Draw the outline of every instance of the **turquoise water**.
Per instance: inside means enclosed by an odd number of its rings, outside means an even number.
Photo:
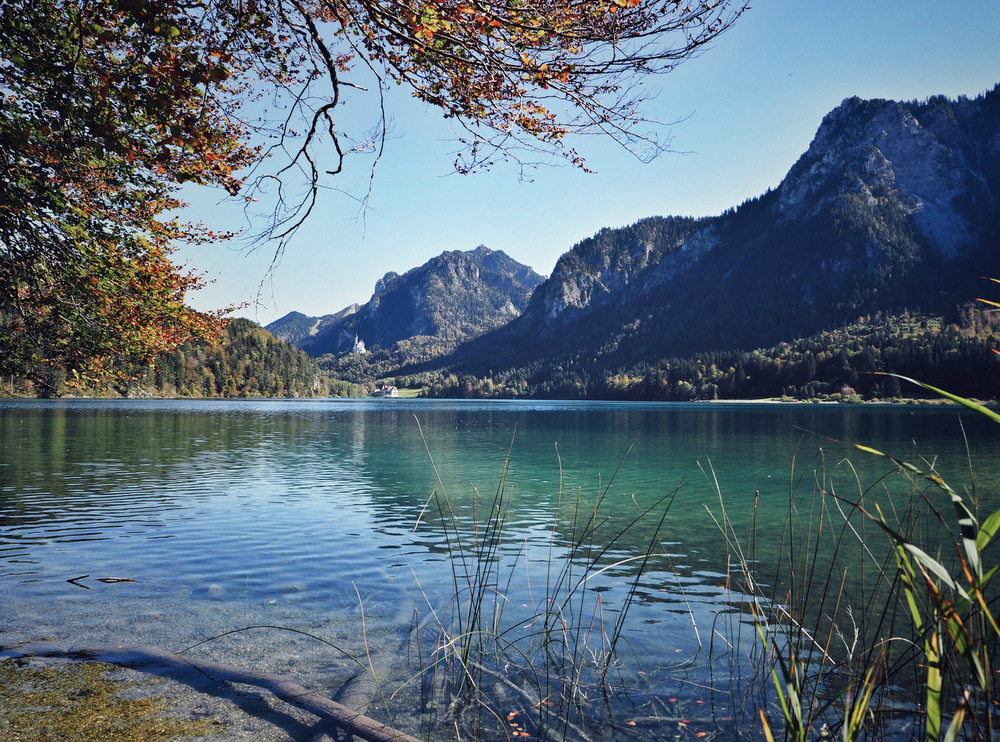
[[[834,441],[854,441],[915,462],[932,461],[948,481],[975,486],[986,507],[992,502],[998,449],[995,426],[957,409],[861,406],[377,401],[104,401],[0,402],[0,642],[54,639],[91,643],[155,644],[176,651],[245,626],[288,627],[328,642],[273,628],[257,628],[218,638],[191,650],[201,656],[289,674],[330,694],[359,668],[344,656],[368,657],[401,684],[414,672],[404,659],[420,624],[425,644],[453,605],[454,545],[482,528],[506,466],[503,540],[488,561],[498,576],[486,600],[519,638],[545,601],[546,588],[569,558],[572,585],[583,577],[584,557],[567,555],[599,501],[598,528],[587,544],[602,570],[580,585],[574,609],[596,636],[621,618],[624,597],[636,591],[624,622],[611,706],[615,716],[638,724],[612,727],[608,739],[658,730],[733,730],[747,704],[735,698],[729,678],[746,672],[750,632],[728,575],[727,548],[708,510],[719,514],[718,492],[737,533],[747,533],[757,500],[758,554],[762,570],[769,570],[791,494],[811,493],[814,481],[850,499],[889,473],[875,491],[909,492],[891,463]],[[656,546],[639,581],[632,575],[651,542]],[[653,519],[626,528],[648,507]]]

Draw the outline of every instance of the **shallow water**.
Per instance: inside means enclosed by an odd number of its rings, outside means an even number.
[[[504,525],[490,610],[503,608],[506,626],[520,626],[545,605],[545,593],[600,499],[598,529],[588,543],[606,569],[580,585],[576,614],[607,629],[620,617],[623,599],[634,588],[620,649],[619,686],[636,684],[658,700],[657,727],[691,716],[685,731],[728,729],[741,710],[733,700],[730,674],[749,672],[745,660],[752,634],[726,581],[728,550],[708,510],[719,513],[718,491],[737,533],[747,533],[756,497],[758,526],[758,556],[765,571],[793,490],[807,493],[815,481],[850,498],[896,467],[830,439],[858,442],[913,461],[932,460],[950,482],[977,481],[985,499],[995,478],[998,440],[991,423],[949,408],[776,405],[374,401],[106,401],[0,402],[0,642],[43,639],[159,645],[176,651],[245,626],[285,627],[326,641],[275,628],[257,628],[221,637],[191,650],[201,656],[289,674],[332,693],[359,670],[346,656],[371,657],[381,671],[407,677],[406,648],[413,643],[412,625],[432,626],[452,605],[456,564],[461,584],[467,563],[452,560],[457,540],[467,541],[489,511],[508,459]],[[634,584],[631,577],[669,500],[669,507],[644,576]],[[634,713],[640,733],[649,711],[628,695],[614,701],[618,716]],[[625,530],[643,509],[653,507],[655,519]],[[583,577],[583,561],[578,550],[568,585]],[[963,426],[975,472],[970,476]]]

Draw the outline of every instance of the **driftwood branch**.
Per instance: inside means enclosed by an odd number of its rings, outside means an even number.
[[[107,645],[80,646],[70,643],[39,642],[9,646],[0,644],[0,652],[9,657],[39,656],[55,656],[92,659],[119,665],[137,667],[155,665],[169,669],[193,669],[218,682],[238,683],[256,686],[267,690],[282,701],[302,708],[350,734],[371,742],[422,742],[415,737],[395,730],[388,726],[308,689],[287,676],[257,671],[208,660],[181,656],[156,647]]]

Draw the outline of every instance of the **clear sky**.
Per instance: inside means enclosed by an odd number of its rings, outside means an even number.
[[[738,23],[700,56],[653,81],[659,93],[646,109],[647,117],[670,123],[673,150],[647,165],[635,160],[614,143],[589,136],[574,143],[596,175],[568,167],[546,167],[530,172],[531,182],[519,182],[516,170],[501,166],[486,174],[459,176],[450,169],[456,146],[450,124],[435,111],[401,94],[388,102],[396,131],[376,170],[370,207],[361,221],[354,196],[368,189],[369,161],[349,159],[336,185],[348,194],[329,190],[311,220],[293,241],[273,276],[262,286],[272,257],[267,247],[250,256],[224,244],[184,248],[178,256],[215,283],[189,298],[199,310],[250,301],[238,314],[266,324],[294,310],[317,317],[369,299],[376,281],[389,270],[402,273],[447,250],[471,250],[482,243],[548,275],[561,254],[602,228],[624,226],[651,215],[715,215],[775,187],[808,146],[824,115],[849,96],[919,101],[936,94],[976,96],[1000,82],[1000,2],[996,0],[835,0],[758,0]],[[213,194],[195,193],[190,212],[213,226],[233,226],[232,208],[216,204]],[[357,92],[349,98],[340,119],[374,117],[375,96]]]

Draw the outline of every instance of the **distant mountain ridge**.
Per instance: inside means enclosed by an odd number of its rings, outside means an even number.
[[[983,289],[979,275],[1000,275],[1000,88],[973,99],[934,97],[923,103],[849,98],[824,118],[811,145],[776,189],[713,218],[652,217],[625,228],[604,230],[562,255],[549,279],[536,290],[522,315],[503,328],[469,343],[437,363],[438,368],[476,373],[529,366],[537,377],[553,366],[577,368],[586,376],[706,351],[760,347],[842,325],[861,316],[909,308],[948,313]]]
[[[360,349],[373,350],[385,349],[400,341],[418,337],[428,337],[455,341],[474,337],[503,325],[520,314],[533,291],[544,279],[531,268],[514,260],[504,253],[481,245],[472,251],[448,251],[403,274],[388,272],[376,284],[371,298],[364,306],[353,305],[335,314],[317,318],[294,312],[266,326],[275,336],[293,343],[314,356]]]
[[[360,310],[359,304],[353,304],[335,314],[325,315],[321,317],[310,317],[302,313],[294,311],[271,323],[265,328],[278,339],[301,347],[301,343],[307,339],[316,335],[323,329],[343,318]]]
[[[462,375],[518,381],[520,390],[588,389],[597,380],[632,370],[639,373],[662,360],[710,352],[760,348],[844,326],[862,317],[885,316],[910,310],[952,317],[962,303],[984,291],[981,276],[1000,276],[1000,85],[980,97],[951,100],[937,95],[921,103],[849,98],[824,117],[810,146],[776,188],[714,217],[651,217],[624,228],[606,228],[565,252],[546,281],[502,254],[479,248],[471,253],[447,253],[403,275],[385,274],[369,303],[322,318],[285,317],[280,322],[300,335],[295,343],[314,355],[350,351],[357,335],[371,350],[397,343],[402,352],[383,354],[360,366],[345,359],[340,370],[417,379],[423,374]],[[402,341],[429,336],[450,340],[414,348]],[[487,269],[489,260],[504,264],[503,270]]]

